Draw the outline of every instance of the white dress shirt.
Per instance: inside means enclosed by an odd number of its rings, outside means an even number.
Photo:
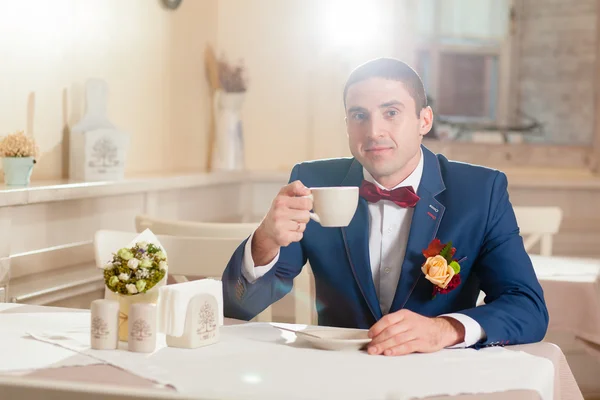
[[[414,208],[403,208],[390,201],[383,200],[376,203],[368,203],[369,219],[369,250],[372,275],[382,312],[385,316],[389,312],[397,287],[406,250]],[[262,266],[255,266],[252,257],[251,248],[252,234],[245,247],[242,269],[242,274],[249,283],[254,282],[269,271],[279,259],[279,252],[269,264]],[[452,317],[461,323],[465,329],[465,341],[452,347],[469,347],[485,337],[483,329],[477,322],[467,315],[458,313],[451,313],[444,316]],[[421,151],[420,161],[416,169],[402,182],[393,189],[402,186],[412,186],[417,193],[423,170],[423,155]],[[367,170],[363,169],[364,179],[375,184],[381,189],[388,190],[376,182]]]

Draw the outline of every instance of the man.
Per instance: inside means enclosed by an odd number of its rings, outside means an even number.
[[[547,329],[548,317],[542,291],[524,247],[507,191],[507,177],[499,171],[448,160],[441,155],[435,155],[422,145],[422,138],[432,129],[433,113],[427,102],[423,84],[414,70],[396,59],[377,59],[359,67],[351,73],[344,91],[347,131],[353,158],[322,160],[297,164],[292,170],[290,184],[281,189],[260,226],[234,253],[223,275],[225,315],[229,317],[250,319],[289,292],[294,278],[308,259],[314,273],[320,325],[369,329],[372,341],[368,348],[369,354],[399,355],[415,352],[430,352],[449,347],[480,347],[541,341]],[[308,187],[359,186],[361,195],[356,212],[349,226],[342,228],[325,228],[308,218],[312,205]],[[435,279],[424,273],[425,250],[435,238],[446,244],[451,241],[456,251],[453,259],[460,262],[460,279],[455,288],[434,294]],[[474,307],[481,288],[486,294],[485,305]]]

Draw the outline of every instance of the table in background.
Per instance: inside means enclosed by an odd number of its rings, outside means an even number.
[[[550,317],[549,330],[569,333],[574,335],[590,354],[600,359],[600,260],[580,258],[531,255],[531,259],[538,278],[544,290],[544,294]]]

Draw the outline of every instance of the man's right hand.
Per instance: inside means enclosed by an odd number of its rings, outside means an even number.
[[[255,231],[251,245],[252,251],[252,256],[255,266],[259,266],[266,265],[274,259],[282,246],[287,246],[291,243],[300,241],[303,237],[303,233],[310,218],[309,213],[313,206],[312,198],[299,196],[309,196],[312,192],[299,181],[295,181],[283,187],[273,201],[270,209],[257,230]]]

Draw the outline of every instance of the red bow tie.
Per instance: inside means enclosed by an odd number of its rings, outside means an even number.
[[[359,191],[360,196],[364,198],[369,202],[375,203],[381,200],[388,200],[393,202],[399,206],[405,208],[410,208],[415,207],[420,198],[415,192],[412,186],[406,186],[394,189],[390,191],[381,189],[374,184],[365,180],[364,179]]]

